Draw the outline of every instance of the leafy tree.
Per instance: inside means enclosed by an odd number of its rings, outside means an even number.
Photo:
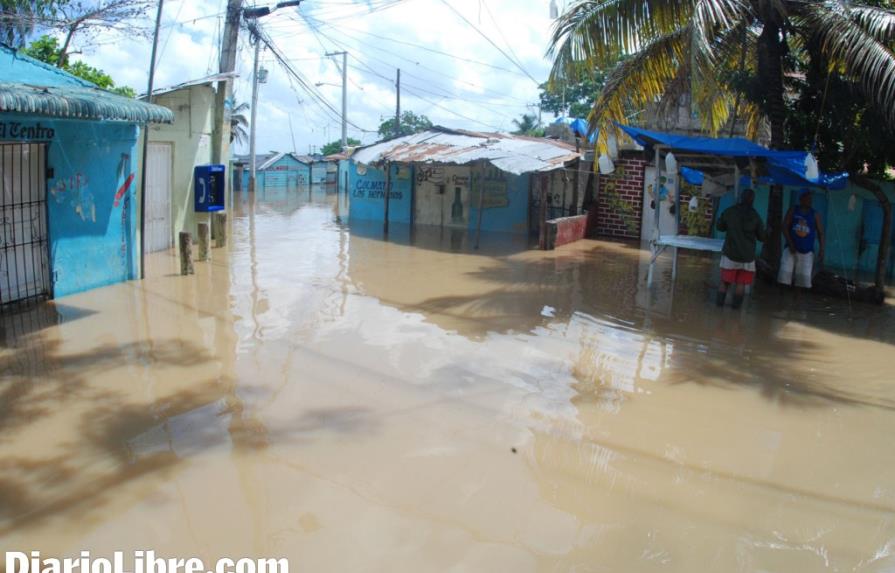
[[[68,0],[0,0],[0,40],[10,46],[17,48],[24,46],[27,38],[34,31],[36,23],[45,20],[50,20],[54,17],[59,6]]]
[[[546,82],[539,86],[540,92],[539,96],[541,109],[557,115],[566,115],[570,117],[581,118],[588,117],[595,102],[605,84],[606,75],[603,71],[598,70],[589,74],[582,74],[582,79],[570,82],[565,81],[552,83]]]
[[[618,0],[582,0],[575,3],[559,18],[549,50],[555,58],[550,82],[576,81],[584,71],[592,72],[614,65],[592,110],[591,120],[599,130],[603,145],[615,121],[624,122],[629,108],[641,109],[651,103],[689,91],[692,103],[707,131],[718,132],[730,120],[734,109],[747,123],[749,133],[754,137],[765,123],[769,126],[771,147],[780,149],[786,145],[787,102],[785,81],[797,61],[827,61],[849,83],[867,107],[874,109],[890,128],[895,127],[895,13],[891,1],[859,2],[782,0]],[[775,269],[780,253],[780,227],[782,216],[782,188],[772,189],[767,218],[772,238],[765,246],[765,260]],[[725,79],[746,72],[755,78],[750,90]]]
[[[121,30],[125,23],[128,35],[146,33],[149,29],[137,23],[147,22],[147,12],[150,6],[157,4],[154,0],[106,0],[102,2],[96,2],[92,0],[59,0],[57,4],[53,26],[64,34],[62,45],[59,49],[58,66],[63,67],[67,64],[72,41],[76,34],[91,36],[102,30]]]
[[[400,133],[396,132],[395,118],[393,117],[387,119],[383,118],[378,130],[378,134],[383,138],[396,137],[410,135],[430,129],[433,125],[431,121],[424,115],[418,115],[413,112],[408,110],[401,113]]]
[[[124,86],[115,86],[114,80],[105,72],[80,61],[72,63],[66,63],[60,67],[69,73],[95,84],[99,87],[113,92],[123,96],[134,98],[136,94],[132,87]],[[30,43],[23,51],[27,55],[44,62],[53,65],[59,65],[61,51],[58,43],[58,39],[45,35]]]
[[[342,151],[341,143],[341,139],[339,139],[334,141],[330,142],[323,146],[321,150],[321,154],[325,156],[334,154],[338,153]],[[361,141],[354,138],[349,137],[347,140],[347,144],[349,147],[353,147],[361,145]]]
[[[512,133],[519,135],[537,136],[539,137],[544,135],[544,130],[540,125],[537,115],[531,114],[523,114],[520,119],[514,119],[513,122],[517,129]]]

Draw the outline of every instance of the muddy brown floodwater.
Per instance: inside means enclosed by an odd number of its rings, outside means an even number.
[[[895,322],[892,309],[814,298],[794,300],[762,287],[746,312],[720,311],[711,304],[712,259],[682,255],[675,286],[663,257],[653,290],[646,288],[647,255],[636,245],[586,241],[543,254],[513,240],[485,235],[477,251],[465,235],[393,228],[386,243],[378,226],[345,223],[345,206],[325,197],[268,192],[251,208],[244,201],[232,223],[231,244],[189,277],[179,277],[173,252],[151,256],[148,278],[63,298],[29,312],[2,317],[0,356],[0,550],[40,550],[45,557],[151,549],[167,556],[286,556],[293,571],[892,571],[895,567]]]

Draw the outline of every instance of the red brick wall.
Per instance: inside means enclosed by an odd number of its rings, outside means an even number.
[[[640,152],[624,155],[615,162],[616,170],[612,175],[600,175],[599,190],[594,228],[594,234],[613,237],[640,239],[644,186],[644,171],[647,164]]]
[[[577,215],[579,216],[564,217],[547,221],[548,233],[546,249],[551,250],[563,245],[572,243],[585,238],[588,219],[588,215]]]

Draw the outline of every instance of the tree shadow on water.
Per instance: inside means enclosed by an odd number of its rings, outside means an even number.
[[[218,360],[211,352],[187,340],[176,339],[100,345],[82,352],[67,352],[58,341],[45,342],[36,336],[26,345],[22,340],[15,350],[0,354],[0,460],[0,537],[52,522],[54,526],[70,527],[101,522],[113,508],[138,502],[203,454],[213,450],[251,454],[263,451],[278,440],[294,443],[318,437],[322,432],[370,436],[378,421],[364,408],[309,409],[271,430],[253,407],[268,395],[261,390],[242,386],[230,376],[201,377],[191,369]],[[150,380],[132,375],[149,364],[156,372]]]

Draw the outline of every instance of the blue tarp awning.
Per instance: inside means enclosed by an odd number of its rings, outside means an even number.
[[[847,173],[822,173],[816,178],[809,178],[806,173],[806,162],[811,154],[804,151],[784,151],[772,150],[744,138],[718,138],[672,134],[654,131],[623,125],[618,125],[621,129],[640,145],[647,146],[662,145],[674,151],[734,158],[753,158],[764,159],[767,164],[767,175],[759,180],[759,183],[769,183],[786,185],[809,185],[835,189],[845,188],[848,180]],[[687,181],[693,184],[702,174],[697,170],[684,167],[682,173]]]
[[[554,121],[554,124],[562,125],[566,125],[575,136],[587,139],[590,143],[595,143],[596,139],[596,132],[590,134],[590,129],[587,120],[580,118],[576,118],[561,116]]]

